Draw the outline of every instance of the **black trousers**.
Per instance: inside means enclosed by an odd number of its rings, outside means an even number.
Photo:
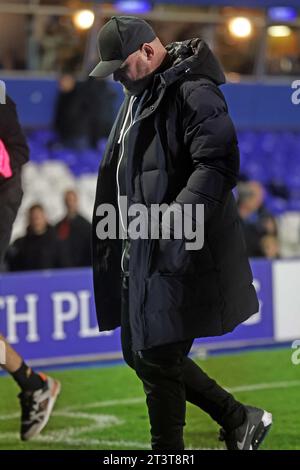
[[[233,396],[221,387],[212,379],[194,362],[188,356],[193,340],[159,346],[154,348],[137,352],[132,351],[131,335],[128,308],[128,276],[123,275],[122,302],[121,337],[124,358],[128,365],[133,368],[143,384],[151,427],[151,443],[154,450],[184,450],[183,429],[185,424],[186,400],[199,407],[211,416],[220,426],[229,431],[242,424],[245,418],[244,406],[235,400]]]
[[[6,180],[2,179],[0,181],[0,272],[2,269],[2,265],[5,253],[9,244],[13,225],[20,205],[21,203],[23,194],[21,182],[21,174],[17,171],[12,177]]]

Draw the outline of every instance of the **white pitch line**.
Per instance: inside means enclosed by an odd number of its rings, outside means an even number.
[[[288,381],[274,382],[253,384],[245,385],[234,387],[230,387],[226,388],[230,393],[243,392],[249,392],[259,390],[268,390],[293,387],[300,386],[300,380],[293,381]],[[145,402],[145,396],[141,397],[137,397],[125,399],[115,400],[109,400],[83,404],[74,405],[70,407],[64,408],[63,412],[67,412],[78,409],[89,409],[107,407],[113,406],[130,405],[139,404]],[[14,412],[14,415],[8,415],[12,418],[16,418],[20,415]],[[0,420],[4,420],[7,418],[0,414]]]
[[[125,399],[115,400],[100,401],[98,402],[89,403],[82,405],[75,405],[71,407],[68,407],[67,410],[71,410],[79,408],[86,409],[98,408],[114,406],[122,405],[126,405],[137,404],[145,402],[145,396],[143,397],[138,397]]]
[[[121,447],[126,447],[130,449],[142,449],[146,450],[150,449],[150,445],[147,443],[137,442],[133,441],[117,440],[116,441],[110,440],[83,438],[74,438],[66,436],[62,431],[57,437],[58,438],[53,438],[47,433],[44,435],[37,436],[32,442],[41,443],[45,443],[49,444],[51,442],[52,444],[61,443],[68,446],[89,447],[94,447],[99,448],[100,446],[109,448],[114,447],[120,448]],[[0,433],[0,441],[19,441],[20,437],[18,433],[12,432],[6,433]]]
[[[261,383],[249,385],[240,386],[229,388],[227,388],[227,390],[234,393],[235,392],[244,392],[260,390],[277,389],[284,388],[288,388],[298,386],[300,386],[300,380],[296,380],[294,381],[285,381],[269,383]]]
[[[42,435],[37,436],[34,440],[34,442],[51,444],[63,443],[68,446],[86,447],[87,446],[96,448],[103,447],[115,447],[119,448],[122,447],[134,449],[150,449],[149,443],[145,443],[132,441],[115,440],[117,441],[91,438],[88,437],[84,438],[79,436],[85,433],[98,433],[108,427],[115,426],[123,424],[123,421],[112,415],[102,415],[79,412],[71,412],[65,409],[61,410],[53,411],[53,416],[58,417],[81,419],[91,421],[88,425],[73,427],[68,426],[63,429],[55,431],[49,431]],[[0,441],[20,440],[19,434],[14,432],[0,433]],[[6,415],[2,415],[1,420],[7,420],[19,418],[19,414],[15,413]]]
[[[4,421],[8,419],[15,419],[20,418],[20,413],[9,413],[11,414],[4,415],[0,414],[0,421]]]
[[[293,387],[300,386],[300,379],[295,381],[287,381],[264,383],[253,384],[238,386],[236,387],[226,388],[230,393],[243,392],[249,392],[259,390],[268,390]],[[145,397],[134,397],[134,398],[115,400],[102,401],[80,405],[75,405],[71,407],[67,408],[68,410],[83,409],[89,409],[106,407],[115,406],[138,404],[145,402]]]
[[[60,436],[62,440],[56,441],[58,443],[62,443],[69,446],[87,447],[99,448],[100,446],[105,447],[110,450],[116,446],[118,450],[123,447],[133,450],[139,449],[144,450],[151,450],[151,447],[149,443],[144,443],[135,441],[115,440],[92,439],[86,438],[67,438]],[[19,433],[10,432],[12,433],[0,433],[0,441],[5,441],[9,440],[14,441],[19,441]],[[49,443],[49,434],[44,436],[38,436],[34,442]],[[202,448],[195,448],[189,447],[185,450],[226,450],[223,448],[218,447],[214,448],[210,448],[206,447]],[[52,441],[53,445],[56,442]]]
[[[73,427],[68,427],[60,431],[51,431],[45,434],[37,437],[36,441],[42,443],[63,443],[68,446],[86,447],[85,446],[100,448],[98,447],[123,447],[131,449],[150,449],[149,444],[140,442],[117,440],[116,441],[91,438],[84,438],[78,437],[84,432],[96,432],[107,427],[119,425],[123,423],[120,419],[112,415],[105,415],[89,414],[81,411],[75,412],[76,408],[84,409],[135,404],[142,403],[145,401],[145,397],[135,397],[135,398],[97,402],[74,406],[60,410],[54,411],[53,415],[58,416],[88,420],[92,421],[89,425]],[[287,381],[263,383],[244,385],[226,389],[231,392],[248,392],[260,390],[268,390],[300,386],[300,379],[293,381]],[[0,441],[14,440],[19,440],[19,434],[11,432],[0,434]],[[12,413],[5,415],[0,415],[0,421],[20,418],[18,413]],[[211,450],[222,450],[219,447]],[[207,450],[204,448],[196,450]]]

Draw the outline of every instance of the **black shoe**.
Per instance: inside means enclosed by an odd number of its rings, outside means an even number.
[[[59,395],[61,386],[59,382],[47,376],[43,376],[44,382],[44,386],[36,391],[31,392],[27,391],[19,394],[22,413],[21,420],[21,429],[20,433],[22,441],[31,439],[39,434],[48,422],[58,395]]]
[[[224,441],[228,450],[257,450],[266,436],[272,424],[272,414],[264,410],[245,405],[246,419],[242,425],[230,432],[227,432],[223,429],[220,430],[220,440]]]

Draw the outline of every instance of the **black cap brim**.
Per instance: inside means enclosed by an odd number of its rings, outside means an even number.
[[[113,73],[121,66],[124,61],[122,60],[113,60],[109,61],[103,61],[99,62],[89,75],[89,76],[94,77],[104,78],[107,77]]]

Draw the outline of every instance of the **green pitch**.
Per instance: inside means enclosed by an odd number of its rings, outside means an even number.
[[[17,387],[9,377],[0,376],[0,449],[141,449],[149,449],[149,427],[146,407],[141,385],[133,372],[124,365],[104,368],[91,368],[50,372],[62,382],[62,393],[58,401],[53,415],[48,425],[41,435],[28,443],[22,443],[19,439],[19,406],[16,396],[18,392]],[[300,366],[293,365],[291,361],[291,349],[252,352],[214,357],[199,361],[200,366],[221,384],[231,390],[240,401],[264,408],[273,413],[274,425],[262,446],[263,449],[300,449],[299,433],[300,425],[299,402],[300,376]],[[200,410],[188,404],[185,432],[186,448],[195,449],[223,449],[223,444],[218,441],[218,426]]]

